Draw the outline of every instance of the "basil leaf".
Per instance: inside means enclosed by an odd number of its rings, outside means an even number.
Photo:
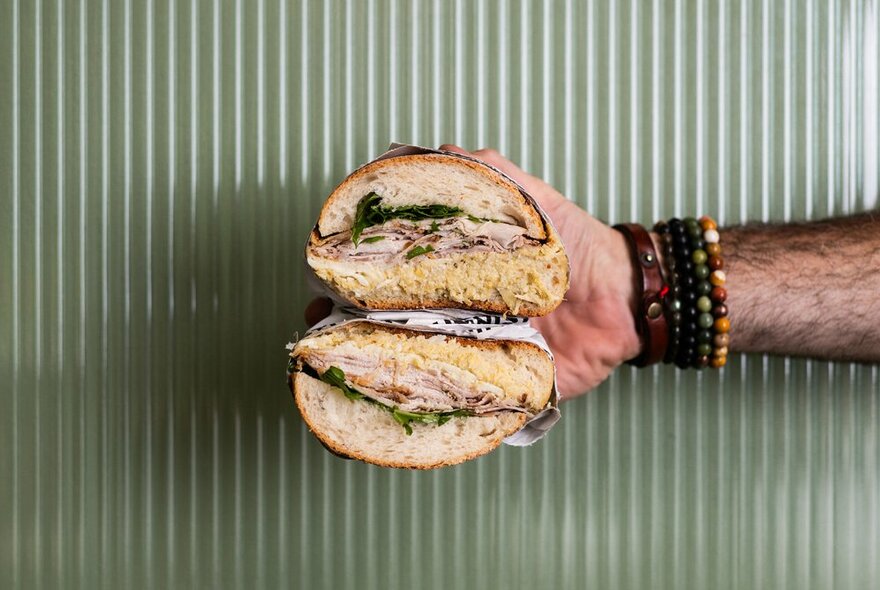
[[[426,246],[428,247],[417,246],[411,250],[406,254],[406,258],[409,260],[417,256],[429,253],[435,251],[431,245]]]
[[[439,227],[438,223],[436,221],[432,221],[430,228],[430,230],[426,233],[434,233],[438,231]]]
[[[365,243],[374,243],[385,239],[387,237],[385,236],[379,235],[371,237],[360,240]]]

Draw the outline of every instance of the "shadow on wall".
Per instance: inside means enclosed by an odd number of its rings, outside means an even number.
[[[167,338],[154,343],[154,355],[168,355],[171,362],[164,373],[168,387],[153,384],[151,397],[158,420],[149,426],[158,440],[164,438],[163,428],[174,428],[176,439],[193,444],[206,478],[211,474],[210,458],[217,457],[224,480],[233,473],[233,463],[244,457],[249,461],[260,452],[270,453],[269,461],[276,464],[280,435],[287,441],[289,456],[297,456],[302,425],[286,382],[287,343],[306,330],[302,311],[312,296],[304,280],[302,252],[323,200],[348,172],[335,163],[331,173],[326,175],[319,160],[294,173],[295,180],[286,185],[272,175],[262,186],[244,184],[236,190],[232,168],[225,168],[217,189],[201,186],[196,197],[195,235],[184,235],[175,244],[174,265],[176,307]],[[178,475],[188,477],[190,465],[179,463]],[[343,162],[341,152],[331,161]],[[163,417],[174,417],[171,425]]]

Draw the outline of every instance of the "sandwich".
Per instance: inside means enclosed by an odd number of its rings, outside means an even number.
[[[306,247],[306,261],[314,273],[346,304],[373,310],[398,310],[454,308],[533,317],[546,315],[559,305],[569,285],[569,265],[560,237],[532,199],[513,181],[487,164],[454,153],[426,150],[374,160],[347,177],[328,197]]]
[[[314,331],[292,346],[288,368],[290,383],[298,409],[310,429],[327,448],[336,454],[387,467],[427,469],[456,464],[488,453],[555,402],[554,365],[548,353],[532,341],[509,339],[485,339],[358,319]]]

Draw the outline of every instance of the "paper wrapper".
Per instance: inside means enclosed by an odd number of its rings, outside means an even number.
[[[351,322],[367,322],[390,326],[404,326],[409,329],[435,333],[441,333],[484,340],[496,339],[517,340],[533,343],[541,348],[552,359],[552,353],[542,335],[530,325],[528,318],[490,314],[477,314],[464,310],[398,311],[382,311],[372,312],[351,308],[334,307],[330,315],[309,330],[306,337],[341,324]],[[522,429],[502,441],[511,446],[527,446],[539,440],[562,417],[558,408],[559,399],[554,373],[554,382],[549,402],[543,410],[528,420]]]
[[[310,289],[319,296],[330,298],[334,303],[334,308],[330,316],[312,328],[306,335],[349,321],[369,321],[387,325],[405,326],[410,329],[438,332],[480,339],[505,339],[526,341],[536,344],[552,358],[552,354],[542,335],[530,325],[528,318],[452,309],[421,311],[371,311],[354,307],[322,281],[308,264],[304,254],[305,277]],[[561,417],[558,407],[559,398],[554,373],[554,382],[550,400],[544,410],[530,419],[521,430],[504,439],[504,443],[513,446],[527,446],[539,440]],[[527,201],[535,207],[546,226],[552,227],[551,221],[532,196],[515,181],[498,169],[476,158],[452,152],[410,145],[393,143],[387,151],[364,166],[376,161],[390,158],[423,154],[442,154],[473,161],[487,166],[515,185]],[[318,231],[316,222],[313,231]]]

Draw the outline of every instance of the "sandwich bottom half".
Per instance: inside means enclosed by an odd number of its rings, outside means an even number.
[[[307,335],[293,347],[289,367],[290,381],[297,407],[308,426],[323,445],[338,455],[390,467],[427,469],[456,464],[490,452],[548,405],[553,391],[554,369],[550,356],[534,343],[516,340],[482,339],[404,328],[358,319]]]

